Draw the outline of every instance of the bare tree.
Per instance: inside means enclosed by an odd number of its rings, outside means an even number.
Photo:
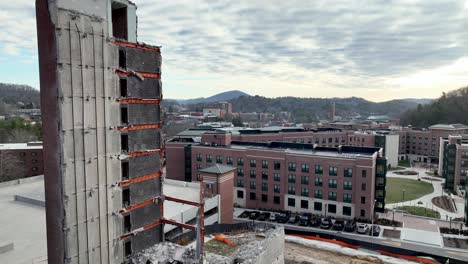
[[[0,151],[0,182],[10,181],[13,180],[23,178],[26,176],[26,170],[24,162],[20,155],[20,153],[6,150],[2,150],[4,151]]]

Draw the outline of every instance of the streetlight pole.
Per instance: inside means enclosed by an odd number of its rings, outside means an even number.
[[[371,212],[371,227],[370,231],[371,235],[371,249],[372,247],[374,234],[373,236],[374,216],[375,205],[377,201],[375,198],[374,201],[372,205]]]
[[[403,203],[405,199],[404,200],[405,194],[405,189],[403,189],[402,192],[403,198],[402,196],[403,200],[402,198],[403,201],[401,202]]]

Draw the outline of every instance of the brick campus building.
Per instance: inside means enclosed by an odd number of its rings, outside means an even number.
[[[234,204],[248,208],[280,209],[298,212],[309,212],[325,215],[331,215],[342,218],[359,218],[370,219],[372,210],[375,205],[375,211],[383,211],[385,204],[385,191],[387,160],[383,156],[383,148],[346,146],[330,147],[320,147],[315,144],[279,142],[254,142],[233,140],[234,136],[230,132],[220,131],[205,132],[201,133],[201,142],[196,143],[190,138],[174,138],[166,143],[167,178],[189,181],[196,181],[200,171],[216,164],[221,164],[234,167],[236,171],[233,183]]]

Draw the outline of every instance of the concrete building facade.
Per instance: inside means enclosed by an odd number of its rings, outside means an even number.
[[[167,174],[169,178],[180,176],[180,171],[168,164],[178,164],[179,168],[185,168],[186,176],[191,175],[191,181],[197,181],[201,171],[216,164],[221,164],[236,167],[233,188],[234,203],[242,207],[255,209],[259,208],[300,212],[311,212],[316,214],[329,215],[344,218],[357,218],[370,219],[373,206],[378,211],[382,211],[385,205],[385,190],[387,165],[381,148],[343,146],[337,147],[319,147],[311,144],[276,142],[265,143],[261,142],[233,141],[231,133],[221,132],[204,133],[201,142],[197,143],[175,139],[166,143],[167,153]]]
[[[455,193],[461,194],[459,193],[464,190],[464,186],[467,184],[468,172],[468,135],[454,135],[440,140],[440,155],[439,162],[440,174],[446,179],[445,188]]]
[[[163,240],[163,227],[160,223],[162,203],[152,202],[161,194],[160,145],[160,101],[162,97],[160,76],[161,58],[159,47],[137,43],[136,36],[137,27],[136,6],[128,0],[84,0],[78,1],[56,0],[37,0],[36,7],[39,55],[41,98],[44,138],[44,160],[48,253],[48,263],[122,263],[127,256]]]

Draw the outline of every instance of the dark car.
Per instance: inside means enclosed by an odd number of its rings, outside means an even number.
[[[326,217],[321,221],[320,228],[325,229],[329,229],[331,228],[333,224],[332,219],[333,218],[329,216],[327,217]]]
[[[320,226],[321,222],[321,218],[319,217],[314,216],[310,221],[310,224],[309,225],[313,227],[317,227]]]
[[[369,235],[375,236],[379,236],[380,234],[381,229],[380,226],[376,225],[373,225],[370,232],[369,231]]]
[[[288,221],[288,223],[293,224],[295,224],[299,222],[300,218],[300,216],[298,215],[291,215]]]
[[[262,212],[258,218],[259,221],[264,221],[268,220],[271,214],[268,212]]]
[[[333,230],[339,231],[343,231],[344,225],[344,221],[340,220],[336,220],[332,227]]]
[[[312,215],[309,213],[304,213],[304,214],[300,216],[299,223],[299,225],[304,226],[308,226],[310,222]]]
[[[243,211],[239,216],[239,218],[248,218],[250,215],[251,211]]]
[[[249,216],[249,219],[254,220],[255,220],[260,216],[260,212],[256,211],[252,211]]]
[[[354,221],[346,221],[345,225],[344,226],[344,231],[347,232],[354,232],[356,228],[356,222]]]
[[[281,223],[287,223],[289,221],[290,215],[283,213],[279,213],[281,214],[278,214],[276,222]]]

